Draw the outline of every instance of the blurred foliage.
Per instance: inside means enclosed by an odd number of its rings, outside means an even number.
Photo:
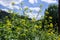
[[[21,15],[19,15],[14,12],[11,13],[7,13],[8,12],[0,11],[0,15],[1,17],[0,17],[0,40],[60,40],[60,36],[59,37],[57,31],[54,30],[53,26],[54,26],[53,21],[52,21],[53,17],[52,16],[49,16],[49,17],[45,15],[43,19],[37,20],[34,17],[32,20],[31,18],[28,18],[28,16],[24,16],[24,15],[21,16]],[[48,11],[46,11],[46,14],[50,14]],[[24,9],[27,10],[28,8]],[[45,19],[47,17],[47,19]],[[51,15],[53,15],[51,14]],[[54,8],[54,7],[53,7]],[[48,20],[47,20],[48,19]]]
[[[45,20],[47,20],[48,24],[52,23],[55,30],[57,29],[58,23],[58,15],[59,17],[58,12],[58,5],[56,4],[53,4],[49,5],[49,6],[45,11]]]

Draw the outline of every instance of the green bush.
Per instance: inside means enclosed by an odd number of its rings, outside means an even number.
[[[20,15],[18,18],[17,14],[13,14],[11,19],[7,18],[9,17],[7,16],[3,19],[4,20],[0,22],[0,40],[57,40],[58,38],[58,33],[54,31],[56,30],[53,29],[53,24],[51,22],[49,26],[47,23],[47,19],[45,22],[44,28],[43,30],[42,24],[42,20],[39,20],[37,22],[34,18],[34,21],[33,19],[29,20],[27,16],[23,16],[25,17],[23,19]],[[4,21],[4,22],[3,23],[3,21]]]

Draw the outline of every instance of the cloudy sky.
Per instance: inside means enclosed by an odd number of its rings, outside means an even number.
[[[24,8],[28,7],[29,9],[35,11],[32,13],[28,13],[26,14],[30,16],[28,17],[32,17],[30,18],[35,17],[36,17],[38,11],[41,9],[42,11],[38,17],[39,19],[43,14],[44,16],[44,11],[48,6],[50,4],[58,4],[58,0],[0,0],[0,9],[5,10],[3,11],[12,10],[20,13],[21,11],[18,9],[21,8],[21,4],[19,4],[23,2],[23,4],[22,8]],[[42,8],[38,7],[40,6],[41,3],[43,6]],[[10,4],[15,3],[15,5],[13,6]]]

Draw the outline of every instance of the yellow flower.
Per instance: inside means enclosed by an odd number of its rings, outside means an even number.
[[[29,30],[25,29],[26,32]]]
[[[48,31],[47,35],[50,36],[54,34],[55,33],[51,32],[49,33]]]
[[[60,34],[58,37],[58,40],[60,40]]]
[[[57,39],[60,40],[60,37]]]
[[[47,12],[46,10],[46,14],[49,14],[48,10]]]
[[[47,33],[48,36],[50,36],[50,33]]]
[[[21,27],[17,27],[16,31],[18,32],[23,29]]]
[[[22,19],[23,22],[26,22],[24,21],[26,20]]]
[[[32,21],[33,22],[37,21],[36,20],[33,16]]]
[[[11,2],[12,5],[16,4],[14,3],[16,2]]]
[[[55,33],[51,32],[51,35]]]
[[[26,36],[26,34],[24,33],[22,34],[20,35],[22,36]]]
[[[24,9],[25,11],[28,10],[28,7],[25,7]]]
[[[53,29],[49,29],[48,32],[51,32],[52,30]]]
[[[42,28],[42,26],[35,25],[35,28]]]
[[[23,25],[25,25],[25,22],[22,22]]]
[[[32,28],[32,32],[36,32],[36,31],[35,27],[33,30]]]
[[[20,21],[24,26],[26,23],[26,22],[23,18],[22,21]]]
[[[50,23],[50,27],[53,27],[53,25],[54,24]]]
[[[49,15],[49,19],[52,19],[51,15],[50,17]]]
[[[39,26],[35,25],[35,28],[39,28]]]
[[[8,23],[5,25],[10,26],[12,25],[10,21],[9,20],[5,21]]]
[[[11,26],[12,24],[11,23],[7,23],[7,26]]]
[[[42,26],[39,26],[39,28],[42,28]]]

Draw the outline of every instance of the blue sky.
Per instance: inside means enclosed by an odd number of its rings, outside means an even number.
[[[35,11],[31,13],[27,13],[27,16],[28,14],[30,18],[37,17],[35,16],[39,13],[36,13],[40,10],[42,10],[42,11],[38,17],[38,20],[43,14],[44,16],[44,11],[48,6],[50,4],[58,4],[58,0],[0,0],[0,9],[1,9],[5,11],[9,10],[10,8],[12,10],[20,13],[21,11],[18,9],[21,8],[20,3],[23,2],[24,2],[23,7],[24,8],[28,7],[29,9]],[[42,8],[39,8],[40,4],[44,5],[43,6]],[[14,2],[16,4],[13,6],[10,4],[12,3]]]

